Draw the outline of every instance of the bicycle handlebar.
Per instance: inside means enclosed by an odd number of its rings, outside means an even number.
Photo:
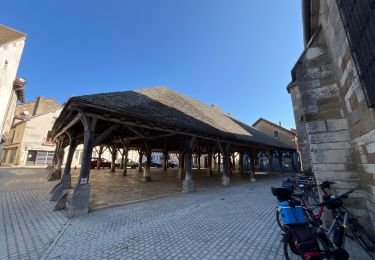
[[[330,197],[332,198],[328,201],[325,201],[321,203],[318,204],[318,206],[322,206],[322,205],[324,206],[336,201],[337,201],[348,198],[348,195],[354,192],[354,189],[352,189],[344,193],[337,197],[334,198]]]

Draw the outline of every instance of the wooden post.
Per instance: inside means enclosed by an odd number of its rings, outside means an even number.
[[[182,192],[187,193],[189,193],[195,191],[193,179],[192,181],[192,152],[194,145],[195,141],[195,137],[192,137],[187,143],[185,148],[184,155],[185,176],[185,178],[183,182],[182,191]]]
[[[63,175],[61,181],[62,184],[64,189],[68,189],[71,188],[71,172],[70,174],[71,169],[71,165],[75,150],[78,145],[78,144],[71,139],[70,141],[68,153],[66,162]]]
[[[139,153],[138,168],[138,172],[140,172],[141,174],[142,170],[142,161],[143,153],[142,149],[139,149],[138,153]]]
[[[256,149],[251,150],[253,151],[249,151],[250,167],[249,166],[250,176],[250,181],[252,182],[256,182],[255,174],[256,170],[256,162],[259,161],[258,158],[258,153]]]
[[[150,141],[146,141],[145,144],[145,149],[146,161],[145,166],[143,170],[143,178],[144,182],[150,182],[151,180],[151,174],[150,170],[151,162],[151,152],[152,154],[151,147],[151,143]]]
[[[254,150],[255,167],[255,171],[260,171],[260,160],[259,162],[260,158],[259,155],[259,151],[255,149]]]
[[[289,152],[290,158],[291,158],[291,162],[292,172],[295,173],[296,172],[296,168],[294,158],[294,152]]]
[[[228,186],[230,183],[230,169],[231,165],[230,150],[230,144],[226,144],[223,148],[220,144],[220,148],[223,155],[223,168],[222,185],[224,186]]]
[[[90,165],[92,154],[93,148],[93,144],[95,133],[95,128],[97,120],[96,118],[91,119],[82,114],[81,120],[84,126],[84,145],[82,162],[79,176],[78,183],[75,187],[70,202],[67,206],[68,212],[68,217],[74,217],[88,213],[88,210],[90,198],[90,188],[89,181]]]
[[[127,176],[127,172],[128,158],[128,154],[129,150],[128,148],[124,148],[123,153],[125,158],[124,159],[123,176]]]
[[[102,156],[103,152],[103,145],[100,145],[98,154],[97,169],[100,169],[101,165]]]
[[[244,155],[242,151],[240,152],[239,153],[239,172],[240,174],[244,174],[244,161],[243,159]]]
[[[208,162],[209,176],[211,177],[213,176],[212,165],[212,152],[210,152],[212,151],[208,152]]]
[[[218,156],[218,172],[220,172],[221,164],[221,160],[220,153],[219,151],[217,158]]]
[[[120,152],[121,154],[121,162],[120,169],[124,169],[124,161],[125,153],[125,149],[122,149],[122,152]]]
[[[197,158],[198,170],[202,169],[201,168],[201,155],[199,152],[196,154]]]
[[[278,151],[278,155],[279,169],[280,172],[283,172],[283,153],[282,151]]]
[[[185,172],[184,161],[184,153],[185,152],[181,151],[178,156],[179,163],[179,167],[178,171],[177,178],[180,178],[182,181],[185,177],[185,173],[184,170]]]
[[[164,158],[163,159],[163,170],[166,171],[167,171],[168,163],[168,151],[165,150],[163,153]]]
[[[213,165],[214,163],[213,168],[216,169],[217,169],[217,160],[216,162],[217,157],[215,153],[211,154],[213,155]]]
[[[113,172],[114,174],[116,166],[116,161],[117,153],[116,144],[113,144],[111,150],[111,168],[110,172]]]
[[[63,143],[62,141],[59,147],[57,157],[57,161],[55,173],[55,179],[61,179],[62,171],[62,167],[64,156],[65,150],[64,148]]]

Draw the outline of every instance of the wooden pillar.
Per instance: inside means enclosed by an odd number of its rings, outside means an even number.
[[[223,160],[223,172],[222,181],[222,185],[227,186],[230,184],[230,169],[231,165],[230,150],[230,144],[226,144],[225,146],[222,146]]]
[[[212,152],[208,152],[208,162],[209,176],[211,177],[213,176],[212,167]]]
[[[260,171],[260,164],[259,160],[260,160],[259,154],[259,150],[254,150],[255,167],[255,171]]]
[[[55,173],[55,179],[61,179],[62,171],[62,167],[64,156],[65,151],[65,147],[63,145],[61,141],[61,144],[58,150],[57,159],[57,161]]]
[[[250,174],[250,180],[251,182],[255,182],[256,181],[255,174],[256,170],[256,166],[257,160],[259,163],[258,155],[258,151],[255,149],[254,149],[250,151],[249,150],[250,167],[249,166]]]
[[[221,166],[221,159],[220,152],[219,152],[217,157],[218,159],[218,172],[220,172],[221,168],[220,170]]]
[[[64,172],[61,181],[62,184],[64,189],[68,189],[71,188],[71,172],[70,174],[71,169],[71,165],[75,150],[78,145],[76,142],[70,141],[70,143],[67,158],[65,165]]]
[[[243,152],[239,152],[239,173],[242,174],[244,173],[244,162],[243,158],[244,156]]]
[[[187,193],[189,193],[195,191],[194,183],[192,179],[192,152],[194,145],[195,141],[195,137],[192,137],[187,143],[185,148],[184,155],[185,176],[185,178],[183,182],[182,191],[182,192]]]
[[[120,169],[124,169],[124,161],[125,153],[125,149],[122,149],[122,152],[120,152],[121,154],[121,160]]]
[[[124,148],[123,151],[124,159],[123,172],[123,176],[127,176],[127,172],[128,160],[128,154],[129,150],[128,148]]]
[[[113,144],[111,150],[111,168],[110,172],[114,172],[113,173],[115,172],[116,164],[117,151],[116,144]]]
[[[103,152],[103,147],[104,146],[100,145],[98,154],[97,169],[100,169],[101,165],[102,156]]]
[[[232,155],[232,170],[235,171],[236,169],[236,163],[235,159],[236,155],[234,152]]]
[[[163,154],[164,158],[163,159],[163,170],[166,171],[167,171],[168,163],[168,151],[164,151]]]
[[[281,173],[283,170],[283,153],[282,151],[278,151],[278,156],[279,170]]]
[[[179,167],[178,171],[177,178],[180,178],[182,181],[185,177],[185,173],[184,160],[184,153],[185,152],[181,151],[178,156],[179,163]]]
[[[95,128],[97,120],[95,118],[91,119],[82,114],[81,120],[84,126],[84,145],[82,161],[79,178],[78,179],[78,183],[75,187],[69,204],[68,202],[67,209],[68,217],[74,217],[82,215],[89,213],[88,212],[90,197],[90,189],[89,180],[90,166],[93,148],[93,142],[95,135]]]
[[[214,163],[213,168],[216,169],[217,169],[217,159],[216,161],[217,157],[215,153],[212,154],[213,156],[212,155],[213,159],[213,165]]]
[[[198,152],[196,156],[197,156],[198,171],[199,170],[201,169],[201,154],[199,153]]]
[[[296,172],[296,168],[294,158],[294,152],[289,152],[289,153],[291,160],[291,164],[292,172],[296,173],[294,172]]]
[[[143,170],[143,181],[146,182],[150,182],[151,180],[151,174],[150,170],[151,164],[151,144],[148,140],[145,144],[145,151],[146,161],[145,166]]]
[[[137,152],[139,153],[138,168],[138,172],[142,172],[142,163],[143,151],[141,149]]]

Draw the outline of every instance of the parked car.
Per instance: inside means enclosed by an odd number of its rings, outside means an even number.
[[[102,158],[101,157],[100,167],[105,168],[110,168],[111,166],[111,162],[106,159]],[[98,159],[100,158],[92,158],[90,163],[91,169],[93,169],[97,167]],[[121,165],[117,163],[115,164],[117,168],[121,167],[119,166]]]
[[[151,161],[150,167],[162,168],[161,167],[163,166],[161,164],[154,161]],[[145,166],[146,162],[144,162],[143,161],[142,166]]]
[[[127,166],[131,168],[132,169],[136,169],[138,167],[138,163],[130,159],[128,159],[127,164]]]
[[[168,160],[167,166],[170,168],[174,168],[178,167],[178,162],[171,160],[169,162]]]

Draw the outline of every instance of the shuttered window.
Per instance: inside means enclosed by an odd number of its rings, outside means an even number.
[[[338,5],[346,32],[348,36],[350,45],[357,68],[359,72],[360,79],[364,90],[368,105],[372,107],[375,106],[375,0],[337,0]]]

